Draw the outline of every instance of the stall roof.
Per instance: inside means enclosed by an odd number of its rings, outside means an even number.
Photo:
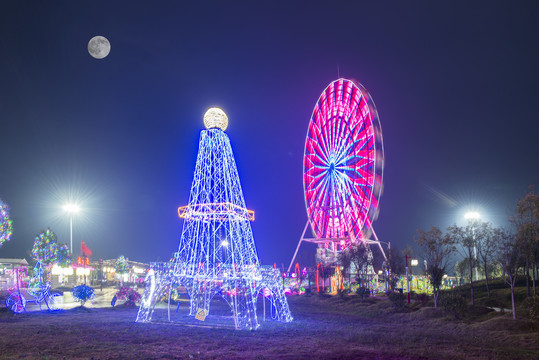
[[[24,258],[20,259],[12,258],[0,258],[0,264],[7,264],[16,265],[29,266],[28,262]]]

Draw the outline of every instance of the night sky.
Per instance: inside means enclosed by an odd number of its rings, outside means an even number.
[[[247,207],[257,212],[252,225],[261,263],[288,265],[307,219],[302,184],[303,154],[309,118],[321,91],[338,76],[356,79],[368,89],[377,106],[383,131],[386,163],[379,219],[373,224],[380,239],[400,248],[412,244],[417,228],[444,227],[462,220],[465,211],[474,208],[495,225],[503,225],[517,198],[525,195],[529,184],[539,184],[539,40],[539,4],[534,1],[441,1],[340,1],[336,2],[290,1],[196,1],[113,1],[2,1],[0,13],[0,197],[10,205],[14,229],[11,241],[0,248],[0,257],[28,257],[36,233],[50,226],[62,243],[69,243],[69,219],[61,207],[69,200],[77,201],[84,210],[73,219],[74,244],[83,240],[94,252],[94,258],[110,259],[123,255],[137,261],[168,260],[177,249],[182,226],[176,209],[188,202],[203,114],[211,106],[223,107],[230,120],[227,131],[236,159]],[[87,43],[95,34],[107,37],[113,47],[109,56],[99,61],[89,56]],[[305,245],[299,260],[314,263],[314,249]]]

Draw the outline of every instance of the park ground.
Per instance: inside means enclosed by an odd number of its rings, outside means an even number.
[[[225,321],[212,324],[210,316],[206,322],[180,319],[172,324],[164,322],[144,324],[134,322],[138,309],[122,306],[112,307],[103,300],[99,306],[71,307],[54,313],[30,311],[15,316],[4,307],[0,307],[0,359],[7,359],[535,359],[539,358],[539,322],[522,316],[514,321],[510,314],[490,310],[483,306],[467,307],[456,314],[418,302],[398,307],[386,298],[370,298],[363,300],[357,295],[335,296],[313,294],[288,297],[294,320],[291,324],[264,320],[256,331],[236,331]],[[156,319],[166,311],[162,307],[156,310]],[[181,308],[186,309],[187,304],[181,304]]]

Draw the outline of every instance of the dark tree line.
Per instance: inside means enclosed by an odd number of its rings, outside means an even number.
[[[539,197],[535,193],[532,186],[529,191],[523,198],[518,200],[515,213],[510,219],[511,229],[495,228],[489,223],[475,218],[469,220],[465,226],[451,225],[444,234],[438,227],[433,227],[428,231],[418,230],[416,241],[420,248],[421,254],[427,262],[427,272],[434,290],[435,307],[436,306],[443,275],[447,272],[450,260],[455,253],[460,254],[462,261],[457,264],[455,271],[469,278],[472,305],[474,305],[474,279],[474,274],[480,269],[484,275],[487,294],[490,298],[489,279],[489,274],[496,273],[501,276],[511,289],[513,315],[515,319],[514,289],[517,277],[521,273],[526,277],[527,283],[528,296],[531,296],[530,283],[530,269],[533,288],[533,296],[537,296],[535,284],[539,251]]]

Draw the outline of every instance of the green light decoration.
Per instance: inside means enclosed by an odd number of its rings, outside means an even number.
[[[122,255],[120,255],[116,262],[115,269],[117,273],[122,274],[129,272],[129,270],[128,259]]]
[[[72,262],[67,245],[65,244],[58,244],[56,234],[48,227],[47,230],[43,231],[36,235],[33,247],[31,253],[33,259],[42,263],[47,268],[55,264],[62,266],[69,266]]]
[[[71,265],[72,261],[69,250],[67,244],[62,244],[57,246],[56,259],[56,263],[61,267],[67,267]]]
[[[57,250],[57,240],[56,236],[52,230],[48,227],[47,230],[43,231],[36,235],[33,248],[32,247],[31,255],[34,260],[41,262],[44,266],[48,266],[53,264],[56,260]]]
[[[9,216],[10,212],[9,206],[5,202],[0,199],[0,249],[5,242],[10,241],[12,234],[12,221]]]

